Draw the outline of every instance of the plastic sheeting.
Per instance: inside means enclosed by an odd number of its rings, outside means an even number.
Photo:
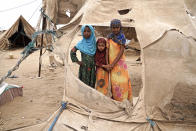
[[[13,85],[12,85],[4,82],[0,84],[0,106],[8,102],[13,100],[15,97],[19,96],[23,96],[23,91],[21,86]]]

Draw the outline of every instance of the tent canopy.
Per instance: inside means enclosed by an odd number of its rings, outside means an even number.
[[[120,130],[149,131],[153,130],[156,131],[194,131],[196,128],[196,77],[196,34],[195,21],[186,12],[188,7],[194,16],[196,1],[172,0],[173,1],[163,0],[159,1],[155,0],[125,0],[121,1],[117,0],[86,0],[80,9],[73,18],[68,20],[69,23],[65,22],[66,26],[64,27],[65,33],[55,44],[54,50],[65,58],[65,90],[63,100],[68,102],[68,109],[63,112],[55,127],[55,130],[81,130],[86,129],[94,131]],[[142,59],[142,67],[143,87],[137,101],[132,108],[128,102],[117,102],[105,96],[81,82],[73,73],[70,66],[69,53],[71,44],[76,43],[81,37],[79,31],[79,25],[88,24],[94,25],[96,31],[96,27],[105,26],[109,27],[109,23],[114,18],[120,19],[124,27],[135,27],[135,28],[142,51],[141,55]],[[45,2],[46,11],[50,18],[60,19],[60,16],[55,12],[49,10],[59,8],[58,4],[51,4],[51,0]],[[132,10],[124,15],[119,15],[118,10],[131,8]],[[66,53],[64,55],[60,49],[64,49]],[[48,123],[41,126],[47,127]],[[57,0],[52,1],[57,3]],[[135,20],[130,22],[130,19]]]

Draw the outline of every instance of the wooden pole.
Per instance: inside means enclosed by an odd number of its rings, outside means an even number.
[[[42,50],[44,39],[44,34],[42,34],[41,37],[41,47],[39,61],[39,70],[38,77],[42,76],[41,75],[41,62],[42,64],[41,60]],[[42,30],[43,32],[46,28],[46,17],[43,16],[42,26]]]

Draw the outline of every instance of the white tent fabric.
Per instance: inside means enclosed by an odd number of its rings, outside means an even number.
[[[99,26],[109,26],[111,19],[116,18],[120,19],[124,26],[128,26],[128,27],[132,26],[136,27],[138,36],[140,40],[141,47],[144,47],[157,39],[162,36],[165,31],[173,28],[178,29],[188,36],[196,36],[195,30],[186,12],[186,8],[184,0],[175,0],[173,1],[163,0],[159,2],[155,0],[126,0],[122,1],[116,0],[86,0],[84,4],[75,16],[70,22],[71,23],[83,15],[80,24],[89,24]],[[124,15],[120,15],[117,10],[127,9],[131,9],[129,8],[133,9],[130,12]],[[55,13],[52,14],[51,17],[54,17]],[[129,20],[133,18],[134,22]],[[51,8],[48,8],[49,13]],[[154,35],[149,35],[152,34]],[[49,16],[50,17],[50,13]]]
[[[196,67],[194,66],[196,63],[196,59],[194,58],[196,55],[196,42],[192,37],[188,37],[181,33],[176,30],[169,30],[159,39],[155,42],[148,46],[143,49],[144,62],[145,68],[144,79],[145,77],[144,99],[145,107],[147,115],[154,119],[161,120],[165,120],[176,121],[180,120],[187,121],[191,121],[195,122],[195,116],[196,112],[194,104],[196,103],[196,95],[195,97],[196,89]]]
[[[69,22],[82,6],[84,4],[85,0],[43,0],[43,7],[45,11],[46,9],[46,13],[55,24],[64,24]],[[68,12],[70,13],[70,16],[65,13]]]
[[[160,1],[152,0],[126,0],[122,1],[116,0],[86,0],[84,4],[78,12],[63,29],[64,29],[66,34],[63,36],[56,42],[55,51],[65,59],[65,90],[63,100],[68,102],[68,107],[61,115],[54,129],[55,131],[68,130],[86,130],[99,131],[97,130],[114,131],[124,130],[135,131],[193,131],[196,129],[196,77],[196,58],[196,29],[195,29],[191,19],[186,12],[186,3],[182,0],[175,0],[171,1],[165,0]],[[109,26],[109,22],[114,18],[120,19],[125,27],[135,27],[142,51],[143,70],[142,74],[143,78],[143,87],[138,98],[133,107],[126,101],[122,102],[118,102],[111,99],[92,89],[84,84],[74,75],[69,62],[69,57],[70,45],[78,41],[80,36],[78,36],[79,25],[86,24],[90,24],[94,25],[96,31],[96,26]],[[122,15],[118,14],[118,9],[129,9],[133,8],[128,14]],[[47,130],[50,122],[40,124],[40,130]],[[60,53],[60,48],[65,50],[66,54]],[[29,130],[34,130],[32,126]],[[192,1],[193,3],[196,4],[196,1]],[[132,18],[134,22],[130,21]],[[51,15],[57,15],[55,13]]]
[[[195,0],[186,0],[184,1],[187,8],[193,16],[196,16],[196,9]]]
[[[187,14],[189,14],[190,19],[195,29],[196,29],[196,5],[194,4],[195,0],[185,0],[185,6]]]
[[[6,49],[4,48],[8,47],[9,43],[9,40],[8,40],[12,35],[18,31],[19,23],[21,22],[23,26],[25,34],[30,38],[32,38],[32,35],[35,31],[33,27],[22,17],[24,16],[20,16],[14,24],[6,31],[2,34],[0,36],[0,49]]]

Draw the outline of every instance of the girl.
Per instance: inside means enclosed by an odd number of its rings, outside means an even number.
[[[97,90],[105,95],[108,95],[108,73],[105,68],[106,64],[106,40],[103,38],[99,38],[97,41],[97,50],[95,55],[96,71],[96,86],[95,86]]]
[[[109,65],[106,65],[106,67],[109,71],[110,70],[111,85],[112,91],[112,98],[118,101],[122,101],[126,99],[130,101],[132,104],[132,95],[131,82],[129,76],[129,74],[127,68],[127,63],[126,65],[125,60],[124,49],[126,40],[124,34],[122,33],[121,26],[121,21],[117,19],[113,19],[115,20],[112,20],[110,25],[112,32],[108,37],[108,49],[106,54],[108,55],[107,59],[109,59]]]
[[[72,62],[75,62],[80,65],[79,72],[79,79],[86,84],[94,88],[95,84],[96,77],[95,74],[95,68],[94,55],[96,51],[96,40],[93,27],[90,25],[84,25],[81,27],[81,31],[83,38],[82,40],[78,42],[76,46],[71,50],[70,54]],[[81,53],[81,61],[79,61],[76,55],[76,51],[79,50]]]

